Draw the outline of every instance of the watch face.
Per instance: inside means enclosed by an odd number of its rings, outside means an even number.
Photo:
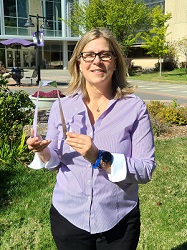
[[[106,151],[104,151],[101,156],[101,160],[106,163],[112,163],[113,159],[113,157],[111,153]]]

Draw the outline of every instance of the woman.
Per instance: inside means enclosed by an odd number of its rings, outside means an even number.
[[[123,54],[116,40],[108,30],[94,29],[85,34],[77,44],[69,64],[69,70],[72,77],[68,89],[68,95],[61,100],[67,129],[67,138],[63,138],[62,126],[57,102],[54,103],[50,113],[46,141],[39,136],[35,138],[31,137],[27,141],[29,149],[37,153],[30,167],[45,167],[51,170],[58,168],[57,180],[54,190],[50,213],[52,234],[58,249],[69,250],[89,250],[100,249],[119,250],[123,249],[130,250],[136,249],[138,243],[140,231],[140,218],[138,194],[138,184],[150,181],[155,166],[154,157],[154,144],[150,121],[146,107],[143,101],[133,94],[134,89],[126,82],[126,71]]]

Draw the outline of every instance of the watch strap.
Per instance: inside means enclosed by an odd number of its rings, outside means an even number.
[[[92,163],[92,168],[95,169],[99,167],[100,165],[101,157],[103,150],[99,150],[98,155],[98,156],[95,163],[93,165]]]

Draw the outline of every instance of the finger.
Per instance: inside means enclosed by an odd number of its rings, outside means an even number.
[[[67,137],[72,138],[77,138],[81,135],[80,134],[72,132],[68,132],[66,133]]]
[[[77,148],[82,148],[86,146],[86,144],[85,140],[79,139],[72,138],[74,139],[69,138],[67,140],[66,138],[66,143],[71,146]]]
[[[41,145],[41,144],[38,146],[32,147],[32,149],[30,149],[34,152],[40,152],[44,149],[49,145],[51,141],[47,141],[49,142],[47,143]]]
[[[34,137],[34,130],[35,129],[31,128],[31,135],[29,136]]]
[[[29,138],[27,141],[28,146],[29,150],[41,150],[39,149],[44,148],[48,146],[51,142],[51,140],[48,140],[38,141],[38,138],[31,138],[29,142]]]
[[[40,147],[36,149],[31,150],[35,153],[36,152],[40,152],[46,148],[48,146],[46,145],[41,147]]]

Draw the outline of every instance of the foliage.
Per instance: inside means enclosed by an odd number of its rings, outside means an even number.
[[[171,18],[171,13],[165,14],[164,14],[162,9],[160,6],[156,6],[152,11],[151,15],[152,19],[151,30],[150,28],[149,32],[143,34],[141,37],[145,43],[145,44],[142,45],[142,47],[149,51],[147,53],[151,55],[157,55],[160,60],[160,76],[161,74],[161,58],[163,58],[168,52],[168,47],[166,43],[167,29],[169,25],[165,23]]]
[[[147,106],[151,121],[154,135],[158,136],[163,133],[169,130],[170,125],[173,124],[181,126],[182,125],[187,125],[187,107],[183,107],[178,104],[177,103],[175,99],[172,104],[168,105],[166,105],[163,103],[159,101],[153,101],[149,104],[147,104]]]
[[[0,88],[6,88],[7,86],[8,80],[6,79],[1,75],[0,76]]]
[[[65,97],[64,93],[63,95],[62,92],[60,90],[53,90],[49,92],[40,91],[37,91],[33,94],[32,93],[32,97],[37,97],[38,94],[38,92],[39,92],[39,96],[38,97],[43,98],[58,98],[58,96],[57,91],[59,92],[59,96],[61,97]]]
[[[24,145],[25,140],[25,136],[23,133],[23,127],[28,124],[31,124],[32,121],[34,105],[26,92],[22,90],[13,92],[7,87],[5,80],[1,79],[0,82],[0,114],[1,112],[0,121],[0,161],[7,164],[15,163],[17,156],[17,160],[21,160],[21,154],[27,149]]]
[[[175,69],[178,68],[178,60],[177,47],[177,43],[175,42],[167,42],[167,46],[168,52],[164,55],[163,60],[164,60],[162,64],[162,69],[164,70],[168,70],[170,71]]]
[[[115,35],[118,41],[122,46],[124,50],[126,55],[133,44],[137,42],[140,37],[141,32],[148,29],[151,22],[150,19],[150,10],[141,2],[136,2],[133,0],[105,0],[107,1],[99,0],[92,0],[88,3],[84,2],[83,4],[79,5],[77,1],[74,1],[71,14],[68,20],[64,20],[71,29],[74,35],[81,35],[85,32],[93,28],[101,27],[105,27],[111,30]]]
[[[8,165],[11,166],[12,164],[23,163],[21,164],[28,163],[31,158],[30,157],[30,153],[27,148],[27,146],[25,143],[26,138],[26,134],[24,132],[19,139],[18,137],[17,140],[11,139],[7,141],[7,139],[1,140],[0,141],[0,164]]]

